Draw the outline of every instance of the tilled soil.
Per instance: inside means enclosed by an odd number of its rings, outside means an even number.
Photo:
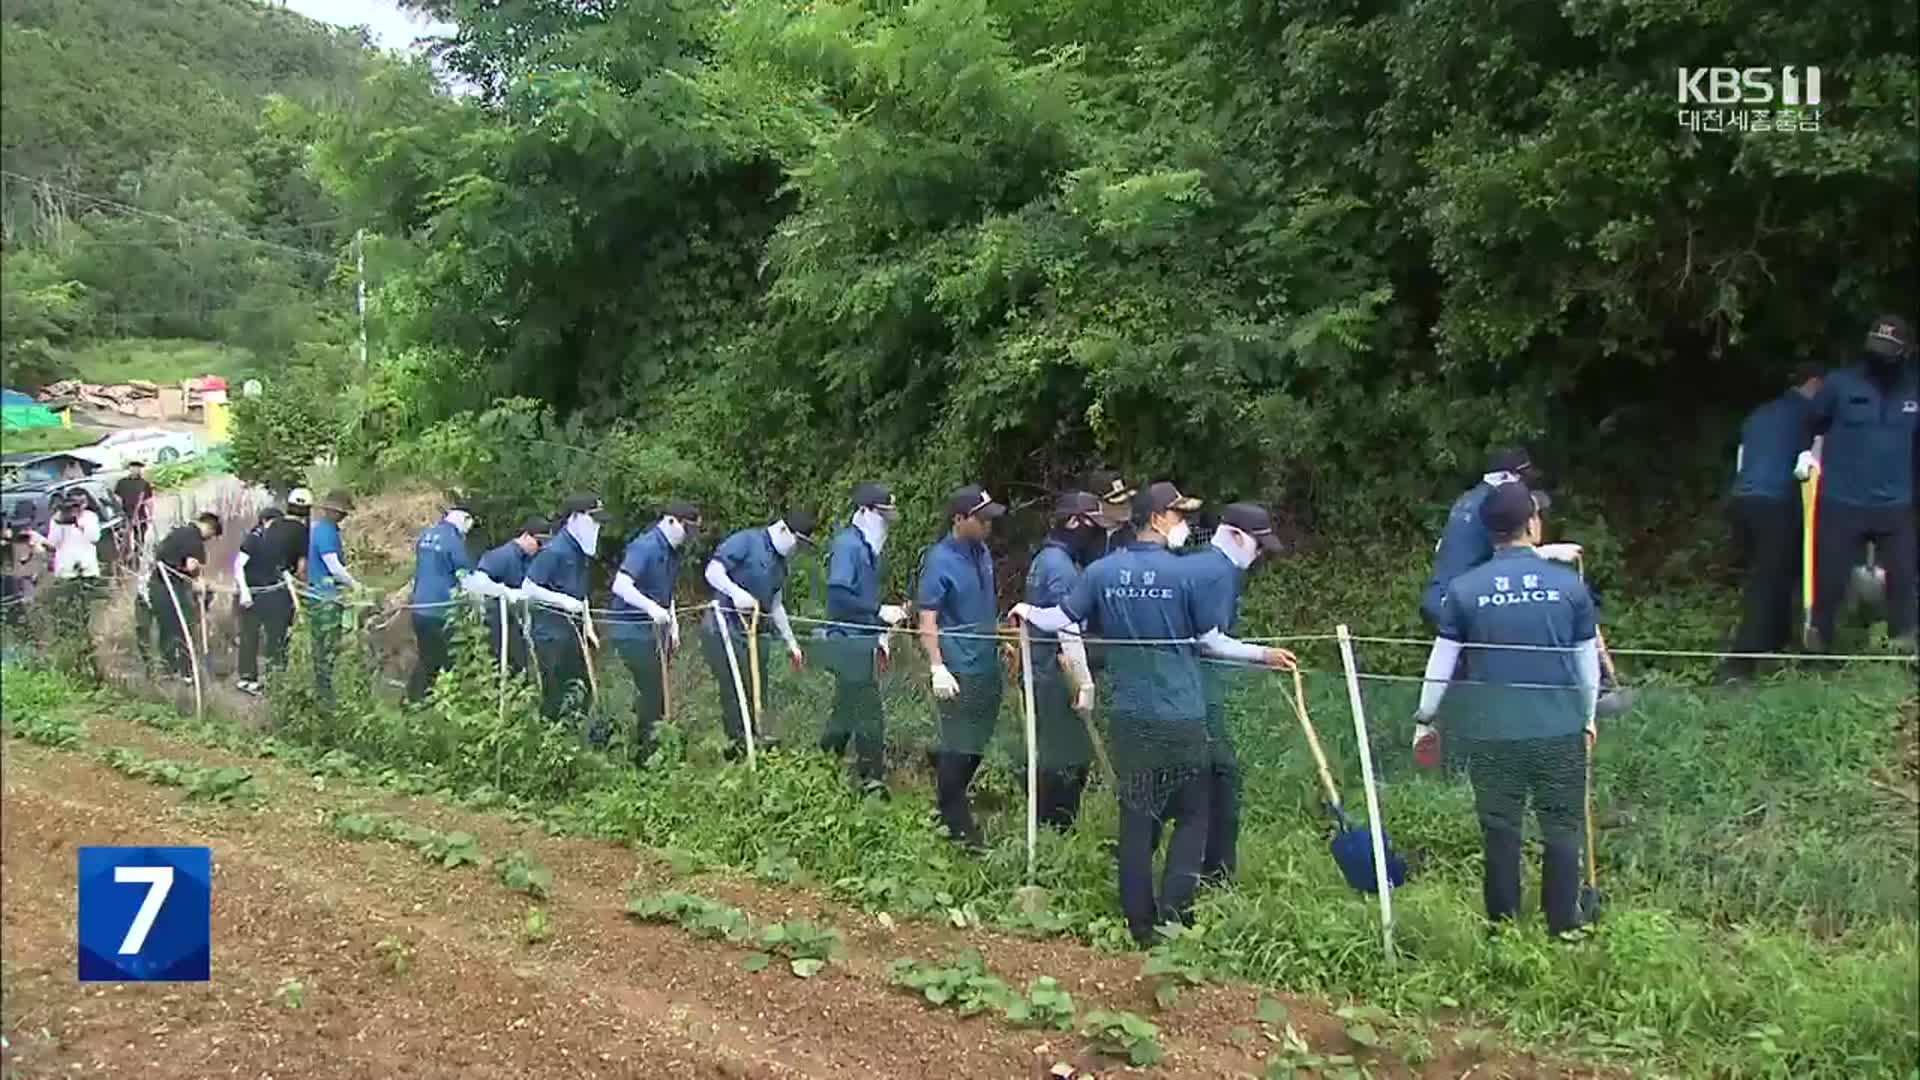
[[[1249,987],[1189,989],[1172,1010],[1156,1011],[1136,956],[881,919],[807,893],[711,875],[677,882],[654,858],[610,843],[559,838],[496,816],[307,776],[277,763],[210,750],[104,715],[89,720],[90,744],[252,770],[267,798],[263,809],[189,802],[181,792],[124,777],[78,752],[6,743],[0,908],[7,1076],[288,1077],[1034,1077],[1063,1061],[1100,1076],[1130,1071],[1090,1054],[1074,1033],[1026,1031],[929,1007],[887,983],[886,964],[901,956],[935,960],[965,946],[981,949],[991,969],[1016,987],[1043,973],[1057,978],[1081,1008],[1130,1009],[1159,1023],[1166,1056],[1155,1076],[1260,1077],[1274,1043],[1253,1019],[1259,995]],[[204,984],[79,984],[74,977],[74,849],[85,844],[210,845],[214,857],[212,982]],[[622,910],[628,887],[688,889],[739,906],[760,924],[804,915],[843,931],[849,955],[809,981],[793,977],[780,962],[756,974],[740,966],[751,950],[628,919]],[[523,933],[532,898],[505,888],[491,868],[442,869],[395,843],[342,840],[327,823],[340,810],[394,813],[415,824],[470,833],[491,860],[524,850],[554,873],[553,893],[539,903],[552,929],[548,941],[529,945]],[[1416,1071],[1390,1058],[1367,1062],[1373,1075],[1504,1077],[1570,1075],[1529,1059],[1450,1051],[1443,1032],[1432,1033],[1439,1055]],[[1284,997],[1294,1025],[1322,1053],[1353,1051],[1324,1004]]]

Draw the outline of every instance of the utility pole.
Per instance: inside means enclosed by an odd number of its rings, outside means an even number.
[[[356,272],[356,301],[359,323],[359,357],[362,373],[368,370],[368,345],[366,319],[366,288],[364,254],[364,229],[357,229],[355,237]]]

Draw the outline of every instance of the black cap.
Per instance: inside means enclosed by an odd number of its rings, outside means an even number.
[[[1875,317],[1866,337],[1865,346],[1868,351],[1882,356],[1901,357],[1912,347],[1914,338],[1911,326],[1905,319],[1897,315],[1886,314]]]
[[[1125,505],[1136,495],[1136,489],[1128,485],[1119,472],[1100,470],[1089,473],[1086,478],[1085,490],[1103,502],[1115,505]]]
[[[211,511],[206,511],[196,515],[196,521],[210,525],[212,529],[212,537],[219,537],[223,535],[224,529],[222,520],[218,514]]]
[[[537,537],[548,536],[551,532],[551,523],[546,519],[536,515],[524,519],[515,534],[516,537],[522,535],[531,535]]]
[[[1254,503],[1238,502],[1225,506],[1220,513],[1220,522],[1233,527],[1253,537],[1263,552],[1276,553],[1281,550],[1281,546],[1273,530],[1271,517],[1266,509]]]
[[[994,500],[988,491],[979,485],[970,485],[957,489],[950,495],[947,506],[948,516],[968,516],[991,520],[997,518],[1006,512],[1006,506]]]
[[[473,512],[470,502],[465,497],[456,497],[451,500],[448,506],[448,513],[457,511],[472,514]]]
[[[1149,515],[1171,510],[1186,512],[1198,509],[1203,505],[1201,500],[1183,495],[1172,482],[1163,481],[1154,483],[1134,497],[1134,510],[1137,515]]]
[[[789,530],[802,542],[811,545],[814,541],[814,535],[818,527],[818,517],[815,513],[804,510],[794,510],[785,514],[782,518]]]
[[[263,522],[275,520],[284,516],[282,509],[276,506],[268,505],[259,511],[258,519]]]
[[[1526,450],[1518,448],[1501,448],[1492,452],[1487,461],[1486,473],[1503,473],[1519,474],[1532,466],[1530,455]]]
[[[685,524],[696,527],[701,524],[701,511],[695,504],[684,500],[678,500],[667,503],[662,510],[662,516],[671,517]]]
[[[1516,535],[1542,509],[1531,491],[1522,483],[1505,483],[1495,488],[1481,505],[1479,512],[1480,520],[1491,536],[1497,539]]]
[[[872,509],[886,515],[897,516],[898,508],[892,491],[887,485],[875,482],[868,482],[857,485],[852,492],[851,502],[855,509]]]
[[[144,461],[139,460],[130,460],[125,463],[125,467],[130,469],[135,468],[144,468],[145,464]]]
[[[579,493],[570,496],[563,501],[559,517],[564,520],[578,514],[586,514],[602,522],[607,518],[603,502],[597,495]]]
[[[1057,520],[1063,520],[1076,516],[1097,516],[1101,509],[1101,500],[1089,492],[1075,490],[1060,494],[1053,508],[1052,515]]]

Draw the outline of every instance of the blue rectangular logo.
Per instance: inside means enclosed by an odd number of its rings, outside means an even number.
[[[211,855],[208,847],[83,847],[78,850],[78,978],[82,981],[208,981],[210,977],[210,901]]]

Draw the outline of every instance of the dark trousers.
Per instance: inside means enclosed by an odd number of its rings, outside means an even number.
[[[1520,907],[1522,837],[1529,804],[1538,820],[1543,841],[1541,905],[1549,933],[1558,934],[1576,928],[1586,787],[1586,746],[1584,732],[1544,739],[1469,742],[1465,747],[1484,847],[1483,892],[1487,917],[1496,922],[1513,918]]]
[[[635,725],[633,739],[633,755],[636,763],[645,761],[652,753],[656,743],[656,730],[664,711],[664,673],[662,667],[664,656],[656,638],[651,632],[628,637],[613,639],[613,646],[627,668],[634,686],[635,710]]]
[[[306,609],[311,642],[312,661],[317,698],[324,707],[331,708],[334,702],[333,670],[342,630],[344,609],[338,602],[316,599],[309,602]]]
[[[423,700],[439,675],[451,666],[450,632],[445,615],[416,612],[411,617],[418,652],[405,691],[404,700],[410,703],[417,703]]]
[[[509,672],[516,675],[526,671],[528,649],[524,629],[510,610],[504,632],[506,636],[505,647]],[[486,625],[488,630],[489,656],[496,666],[502,649],[502,624],[497,601],[490,601],[486,609]]]
[[[157,568],[149,581],[149,601],[158,629],[161,660],[167,673],[183,676],[192,674],[187,643],[190,623],[182,620],[193,620],[194,598],[189,582]]]
[[[1861,507],[1821,499],[1817,508],[1814,628],[1820,648],[1831,648],[1839,612],[1846,594],[1851,570],[1862,561],[1868,541],[1875,543],[1879,563],[1886,571],[1887,632],[1894,638],[1911,637],[1915,632],[1916,610],[1916,520],[1912,507]]]
[[[950,838],[961,843],[977,846],[981,843],[981,835],[973,815],[968,787],[983,759],[981,754],[935,751],[935,772],[936,806]]]
[[[1240,825],[1240,803],[1242,787],[1242,777],[1237,764],[1214,763],[1206,777],[1209,788],[1209,820],[1201,872],[1207,880],[1224,881],[1231,878],[1237,868],[1237,842]]]
[[[818,744],[822,750],[839,759],[851,743],[855,757],[855,773],[862,781],[877,782],[884,779],[884,710],[876,668],[876,646],[871,638],[846,635],[824,639],[815,652],[827,660],[835,679],[831,712]]]
[[[1038,819],[1042,824],[1063,832],[1070,828],[1077,818],[1089,770],[1084,767],[1066,767],[1038,770]]]
[[[1750,497],[1735,498],[1732,509],[1735,539],[1745,565],[1742,620],[1731,648],[1734,653],[1768,653],[1781,651],[1793,637],[1793,613],[1802,571],[1802,504],[1797,496],[1785,499]],[[1738,670],[1751,669],[1752,663],[1735,660],[1728,665]]]
[[[1200,878],[1210,824],[1212,780],[1208,768],[1182,767],[1151,770],[1121,778],[1117,858],[1120,902],[1133,938],[1144,945],[1150,940],[1155,926],[1170,922],[1186,922]],[[1168,844],[1157,901],[1152,876],[1154,857],[1166,820],[1175,822]]]
[[[258,681],[260,677],[259,659],[263,648],[270,666],[278,667],[284,663],[293,613],[291,594],[283,587],[264,587],[253,593],[253,604],[239,610],[239,645],[238,678],[248,681]]]
[[[572,704],[574,709],[582,713],[587,710],[589,691],[585,658],[579,641],[575,639],[535,639],[534,648],[541,678],[541,712],[550,720],[560,720]],[[605,732],[599,732],[598,744],[604,742]],[[595,732],[588,731],[589,741],[594,741]]]

